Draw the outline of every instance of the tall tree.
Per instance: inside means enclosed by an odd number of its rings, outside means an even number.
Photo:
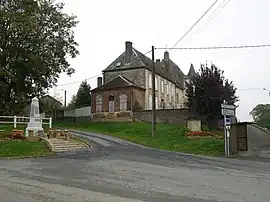
[[[89,84],[88,85],[87,81],[83,81],[80,85],[80,86],[76,95],[75,106],[75,107],[90,106],[91,104],[91,94],[90,92],[91,88]]]
[[[209,67],[202,64],[198,73],[193,77],[188,85],[186,92],[188,99],[186,104],[191,110],[193,114],[198,114],[206,116],[210,127],[216,125],[216,121],[221,118],[221,105],[224,99],[228,104],[234,104],[238,101],[238,97],[236,95],[236,89],[231,81],[225,79],[224,75],[224,71],[220,70],[218,67],[213,64]]]
[[[75,108],[76,99],[77,99],[76,95],[73,95],[70,102],[69,102],[67,107],[70,108]]]
[[[0,78],[0,114],[7,113],[14,113],[14,105],[19,110],[24,107],[26,103],[30,101],[32,97],[43,95],[45,91],[54,85],[59,77],[60,73],[64,72],[70,75],[74,72],[67,60],[68,57],[75,58],[79,53],[76,47],[78,45],[74,39],[74,34],[73,29],[78,22],[75,16],[63,13],[64,3],[57,3],[53,0],[1,0],[0,3]]]
[[[259,104],[255,107],[254,107],[250,113],[250,115],[252,115],[254,122],[260,125],[266,126],[270,126],[270,104]]]

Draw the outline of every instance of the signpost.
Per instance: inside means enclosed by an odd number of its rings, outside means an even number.
[[[225,155],[230,155],[229,142],[229,135],[230,123],[230,119],[226,117],[234,117],[235,115],[235,111],[236,107],[233,105],[227,105],[225,101],[223,102],[225,103],[221,104],[221,112],[224,117],[224,141],[225,145],[224,149]]]

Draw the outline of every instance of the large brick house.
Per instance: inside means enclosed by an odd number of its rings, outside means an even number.
[[[123,117],[132,117],[132,111],[139,108],[140,109],[151,110],[152,106],[152,60],[137,50],[132,46],[132,42],[125,42],[125,51],[105,69],[103,71],[103,77],[98,77],[98,87],[92,90],[92,109],[93,119],[98,118],[107,119],[108,116],[120,119]],[[162,60],[156,60],[155,64],[156,74],[155,78],[156,94],[156,108],[159,109],[184,108],[186,100],[185,92],[186,82],[188,82],[191,77],[195,75],[195,71],[192,65],[191,66],[188,74],[186,76],[177,65],[171,60],[167,51],[166,51]]]

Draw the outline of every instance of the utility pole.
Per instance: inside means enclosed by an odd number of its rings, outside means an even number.
[[[156,104],[155,87],[155,61],[154,46],[152,46],[152,137],[154,137],[156,132]]]
[[[66,108],[66,95],[67,91],[65,89],[64,91],[64,105]]]

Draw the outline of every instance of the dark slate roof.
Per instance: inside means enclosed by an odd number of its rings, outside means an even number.
[[[156,72],[161,71],[161,75],[165,77],[167,79],[176,84],[176,86],[182,89],[184,89],[184,84],[185,76],[181,69],[170,59],[163,59],[160,63],[160,65],[156,65],[161,67],[157,68],[156,67]]]
[[[146,68],[151,71],[152,71],[152,60],[148,57],[140,52],[134,48],[132,48],[132,52],[131,61],[130,63],[125,64],[125,52],[124,52],[114,61],[105,69],[102,71],[104,72],[120,70],[128,69],[133,68],[142,68],[140,67]],[[177,65],[170,59],[166,60],[164,59],[160,62],[156,62],[156,74],[176,84],[176,86],[182,89],[184,89],[184,81],[186,77],[185,75]]]
[[[147,66],[152,65],[152,60],[137,50],[133,48],[132,50],[133,50],[131,58],[130,63],[125,64],[125,52],[124,52],[114,61],[105,69],[102,71],[104,72],[108,71],[126,69],[139,67],[143,67]]]
[[[193,66],[193,64],[191,64],[189,71],[187,76],[190,78],[194,77],[195,75],[196,77],[196,72]]]
[[[100,91],[108,89],[120,88],[125,87],[134,87],[142,89],[144,89],[134,83],[128,79],[121,75],[119,75],[117,76],[110,81],[109,81],[103,85],[92,90],[91,91],[91,92]]]

